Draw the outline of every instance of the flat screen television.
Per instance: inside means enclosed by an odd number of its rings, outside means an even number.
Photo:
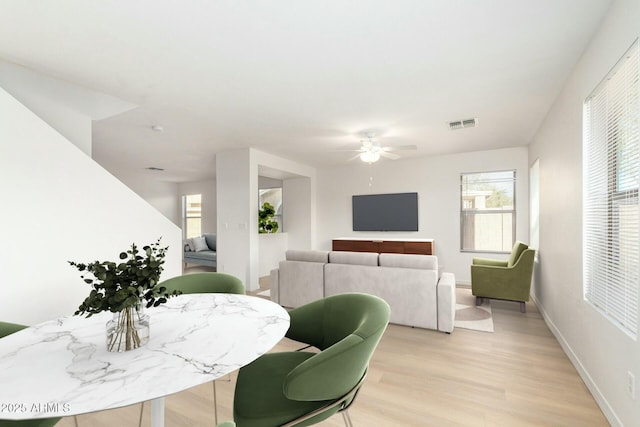
[[[352,196],[352,205],[353,231],[418,231],[418,195],[416,191],[412,193],[376,194],[370,195],[356,195]]]

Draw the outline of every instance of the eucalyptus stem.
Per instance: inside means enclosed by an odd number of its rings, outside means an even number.
[[[124,348],[125,352],[139,347],[143,344],[138,331],[136,328],[136,315],[138,320],[143,319],[138,309],[132,306],[129,306],[116,314],[114,330],[108,341],[108,351],[120,351]]]

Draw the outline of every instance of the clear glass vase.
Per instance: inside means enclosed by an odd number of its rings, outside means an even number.
[[[107,322],[106,327],[106,336],[107,350],[111,352],[122,352],[132,350],[140,347],[146,344],[149,340],[150,329],[149,326],[149,316],[144,313],[143,306],[139,305],[128,307],[121,311],[114,314],[113,319]]]

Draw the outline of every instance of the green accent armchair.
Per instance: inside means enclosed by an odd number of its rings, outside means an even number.
[[[508,300],[520,302],[520,311],[524,313],[526,309],[525,302],[530,300],[530,289],[535,255],[535,251],[522,242],[516,241],[514,245],[509,259],[505,261],[480,258],[474,258],[471,267],[472,294],[476,297],[476,305],[480,305],[483,298]]]
[[[0,427],[52,427],[58,423],[61,418],[56,418],[35,419],[15,421],[13,420],[0,420]],[[1,338],[19,331],[26,328],[28,326],[4,322],[0,322],[0,338]]]
[[[357,293],[346,293],[328,297],[297,308],[290,312],[290,328],[285,336],[321,350],[271,353],[263,355],[239,371],[234,400],[234,420],[238,427],[308,426],[319,422],[342,410],[345,423],[349,426],[351,422],[346,410],[352,403],[362,383],[370,360],[387,326],[390,315],[389,305],[382,299],[372,295]]]

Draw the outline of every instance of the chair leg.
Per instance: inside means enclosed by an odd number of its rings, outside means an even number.
[[[483,298],[481,297],[476,297],[476,306],[481,306],[483,301],[482,302]]]
[[[75,427],[79,427],[78,419],[77,415],[74,415],[74,419]]]
[[[526,307],[525,302],[520,302],[520,312],[522,313],[526,313]]]
[[[145,401],[141,402],[140,408],[139,423],[139,427],[142,427],[142,422],[144,406],[144,402]]]
[[[346,427],[353,427],[353,424],[350,418],[348,411],[348,409],[346,409],[342,411],[343,418],[345,422]]]
[[[217,401],[216,384],[216,380],[212,381],[213,388],[214,406],[214,424],[216,425],[218,424],[217,405]]]

